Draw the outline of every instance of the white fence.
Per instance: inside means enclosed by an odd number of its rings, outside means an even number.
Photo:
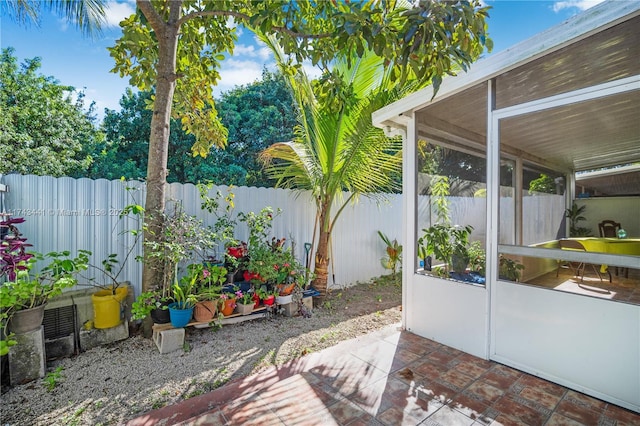
[[[9,192],[4,195],[4,209],[15,217],[24,217],[27,221],[18,227],[36,251],[43,253],[66,250],[76,253],[80,248],[92,251],[94,260],[98,263],[112,253],[116,253],[122,259],[135,240],[127,231],[139,227],[134,218],[119,220],[120,211],[135,200],[139,204],[145,204],[145,183],[49,177],[10,174],[2,177],[1,182],[9,186]],[[391,238],[400,238],[402,225],[401,195],[390,195],[388,203],[377,205],[375,201],[363,198],[356,204],[345,209],[333,232],[333,262],[330,266],[329,287],[350,285],[386,273],[379,262],[386,248],[376,233],[379,229]],[[236,212],[258,211],[267,206],[282,210],[282,214],[273,220],[273,236],[295,242],[295,255],[304,263],[304,243],[311,241],[315,216],[315,205],[308,193],[298,193],[281,189],[234,187]],[[199,193],[193,184],[169,184],[167,200],[181,200],[186,212],[202,219],[206,225],[213,225],[215,217],[200,209]],[[141,247],[136,247],[119,279],[131,281],[137,295],[140,291],[142,266],[133,259],[141,253]],[[236,234],[237,239],[247,240],[247,228],[240,222]],[[212,191],[221,190],[224,195],[228,187],[214,187]],[[99,274],[88,274],[88,278],[100,279]],[[138,189],[126,191],[125,186]]]

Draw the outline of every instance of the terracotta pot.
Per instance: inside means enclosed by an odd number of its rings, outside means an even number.
[[[221,312],[225,317],[228,316],[232,315],[236,305],[236,303],[235,299],[226,299],[225,301],[224,299],[224,304],[221,310]]]
[[[195,322],[208,322],[212,320],[216,315],[217,311],[216,303],[213,301],[207,300],[209,301],[203,301],[197,302],[194,308],[194,314],[193,314]]]

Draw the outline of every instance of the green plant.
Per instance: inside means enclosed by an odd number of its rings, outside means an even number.
[[[234,290],[236,298],[237,303],[243,304],[244,305],[248,304],[252,304],[254,303],[253,298],[253,294],[248,291],[242,292],[238,286],[234,286]]]
[[[278,271],[274,266],[279,263],[279,254],[275,252],[264,242],[259,242],[253,244],[249,250],[248,259],[249,259],[246,265],[245,280],[256,283],[274,282],[278,275]]]
[[[418,245],[423,247],[423,253],[428,256],[432,254],[435,258],[444,262],[444,275],[447,275],[452,264],[452,257],[458,256],[464,259],[468,262],[469,258],[468,247],[469,241],[469,237],[473,229],[471,224],[463,227],[457,225],[453,226],[446,224],[435,224],[423,230],[423,235],[418,241]]]
[[[132,304],[131,311],[131,320],[141,320],[145,318],[155,309],[167,309],[167,303],[170,299],[162,296],[161,290],[154,290],[141,293]]]
[[[478,273],[483,276],[487,275],[486,274],[486,254],[481,242],[479,241],[474,241],[468,246],[469,262],[470,270]]]
[[[47,373],[43,380],[44,383],[48,391],[51,392],[57,386],[60,379],[62,379],[62,372],[65,367],[59,366],[53,371]]]
[[[120,234],[129,234],[133,236],[133,240],[125,254],[122,263],[118,258],[118,254],[110,254],[98,264],[91,262],[92,251],[85,250],[79,250],[79,256],[83,256],[87,266],[87,270],[93,270],[98,272],[102,280],[99,281],[94,278],[88,278],[80,274],[79,277],[87,279],[88,283],[82,282],[78,283],[81,285],[89,285],[110,291],[115,295],[117,289],[120,285],[119,277],[125,268],[130,257],[137,247],[139,242],[143,237],[142,224],[144,221],[144,208],[136,202],[133,192],[139,188],[127,186],[124,176],[121,181],[133,203],[124,207],[118,216],[119,222],[125,218],[136,221],[138,225],[135,229],[125,230]],[[116,224],[111,232],[115,232],[119,224]]]
[[[79,272],[87,269],[87,260],[85,255],[81,254],[72,259],[69,251],[57,252],[51,252],[44,255],[37,253],[25,253],[25,247],[29,246],[15,225],[25,221],[21,217],[2,222],[3,227],[7,227],[10,231],[3,239],[0,246],[0,319],[6,338],[0,339],[0,355],[5,355],[16,342],[7,330],[9,321],[15,312],[33,308],[43,305],[49,300],[61,294],[64,289],[72,287],[77,284],[76,276]],[[46,264],[38,273],[33,273],[37,265]]]
[[[395,276],[399,265],[401,268],[402,258],[402,245],[398,243],[396,239],[392,241],[383,233],[378,230],[378,234],[382,240],[386,245],[386,256],[381,259],[382,266],[386,269],[391,270],[393,275]]]
[[[238,221],[246,223],[249,233],[248,244],[248,248],[251,252],[255,246],[260,246],[267,243],[270,232],[272,228],[272,222],[275,216],[276,218],[282,211],[278,208],[274,214],[272,207],[268,206],[262,209],[259,213],[251,212],[246,213],[240,212],[238,215]]]
[[[227,269],[224,267],[215,265],[207,267],[202,266],[201,272],[197,273],[202,276],[196,281],[194,288],[194,292],[199,300],[213,300],[218,298],[221,292],[223,283],[226,281]],[[199,265],[192,268],[200,269]]]
[[[179,309],[188,309],[194,307],[197,301],[197,297],[194,292],[199,275],[200,274],[195,273],[184,276],[179,282],[173,284],[172,289],[173,299]],[[197,270],[197,268],[192,268],[192,270]]]
[[[585,205],[579,207],[574,201],[571,208],[565,210],[565,217],[569,218],[570,224],[570,237],[582,237],[591,235],[591,230],[588,228],[578,226],[578,222],[584,221],[587,219],[582,215],[586,209]]]
[[[165,296],[168,296],[168,292],[174,289],[178,282],[179,272],[178,265],[183,261],[194,257],[205,262],[208,258],[206,253],[216,247],[216,233],[211,229],[204,226],[201,220],[185,213],[180,203],[175,203],[173,215],[163,215],[162,237],[159,242],[152,239],[145,241],[145,246],[147,250],[148,261],[164,272],[162,286]],[[153,232],[150,228],[147,232]]]
[[[513,281],[519,282],[521,276],[521,272],[525,269],[524,265],[512,259],[500,254],[499,261],[499,277]]]

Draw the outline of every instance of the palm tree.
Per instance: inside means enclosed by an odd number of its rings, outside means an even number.
[[[314,288],[326,296],[331,233],[339,216],[348,203],[362,196],[381,198],[385,192],[397,190],[400,184],[392,177],[401,173],[401,138],[387,138],[381,129],[372,126],[371,113],[419,88],[416,84],[405,84],[401,87],[391,79],[390,66],[385,67],[382,59],[371,53],[365,55],[361,58],[349,58],[335,62],[331,71],[315,82],[309,81],[302,67],[292,66],[277,44],[267,38],[266,42],[274,52],[278,64],[290,87],[299,115],[294,141],[274,144],[261,153],[261,157],[265,163],[267,173],[276,180],[279,187],[310,191],[316,204],[317,210],[313,241],[318,237],[315,253]]]
[[[3,0],[0,5],[3,11],[20,23],[25,24],[32,22],[37,24],[43,8],[49,10],[53,10],[60,16],[66,17],[69,22],[76,24],[79,29],[86,35],[90,36],[100,32],[105,21],[104,0]]]

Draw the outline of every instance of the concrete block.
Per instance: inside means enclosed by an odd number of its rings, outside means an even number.
[[[299,314],[298,303],[296,302],[293,302],[281,305],[284,315],[289,317],[296,316]]]
[[[9,378],[11,385],[16,385],[28,382],[45,376],[46,368],[45,358],[44,327],[40,325],[40,329],[14,335],[17,344],[10,348],[8,356],[9,366]]]
[[[154,330],[153,335],[153,339],[161,354],[166,354],[182,348],[184,344],[185,332],[185,328],[172,328],[174,329]]]
[[[70,333],[70,335],[62,337],[51,339],[46,339],[45,342],[46,356],[47,360],[72,356],[75,352],[74,335]]]
[[[80,330],[80,346],[82,350],[86,350],[106,344],[121,340],[127,339],[129,336],[129,326],[127,321],[123,321],[122,323],[114,327],[106,329],[100,329]]]
[[[304,297],[302,300],[302,302],[309,312],[311,312],[313,309],[313,297],[309,296],[310,297]]]

